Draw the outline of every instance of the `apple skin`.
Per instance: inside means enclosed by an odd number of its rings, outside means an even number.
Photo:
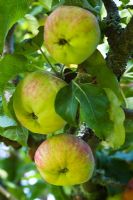
[[[44,37],[45,45],[47,49],[53,58],[57,61],[63,63],[67,65],[72,64],[79,64],[88,58],[95,50],[99,42],[100,38],[100,30],[99,25],[95,16],[90,12],[82,8],[74,6],[60,6],[51,13],[48,17],[45,23],[44,32]]]
[[[35,72],[29,73],[18,85],[15,92],[13,96],[13,105],[16,116],[20,123],[25,127],[31,131],[35,133],[46,134],[54,132],[60,129],[65,125],[65,121],[55,112],[54,104],[57,92],[63,87],[67,84],[62,80],[54,76],[49,73],[37,71]]]
[[[93,173],[95,164],[94,165],[94,160],[92,152],[88,144],[81,139],[80,139],[73,135],[67,134],[61,134],[52,137],[46,140],[40,145],[35,154],[34,160],[37,167],[41,175],[44,179],[46,181],[51,184],[55,185],[64,186],[80,184],[85,182],[91,178]]]
[[[125,191],[123,195],[123,199],[121,200],[133,200],[133,190],[128,190],[126,191]]]
[[[123,194],[123,200],[133,200],[133,177],[128,183],[128,184]]]

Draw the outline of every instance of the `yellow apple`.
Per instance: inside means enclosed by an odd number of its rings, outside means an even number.
[[[45,180],[49,183],[62,186],[80,184],[89,180],[92,176],[94,168],[94,160],[92,152],[88,144],[81,139],[80,139],[73,135],[67,134],[61,134],[52,137],[44,141],[39,147],[36,152],[34,157],[36,165],[40,173],[44,179]]]
[[[99,42],[100,38],[100,30],[98,22],[95,16],[90,12],[89,11],[79,7],[73,6],[61,6],[54,10],[48,17],[45,23],[44,31],[44,35],[45,45],[47,49],[53,58],[57,61],[63,63],[67,65],[72,64],[78,64],[82,62],[90,56],[95,50]]]
[[[25,127],[31,131],[35,133],[45,134],[50,133],[62,128],[65,124],[65,122],[55,111],[54,105],[55,101],[56,95],[60,89],[66,85],[66,83],[62,80],[48,73],[37,71],[38,72],[33,72],[28,74],[18,85],[14,94],[13,99],[13,105],[16,116],[20,123]]]

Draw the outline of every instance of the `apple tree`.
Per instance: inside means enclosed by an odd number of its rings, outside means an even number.
[[[0,0],[0,200],[42,200],[129,200],[133,200],[133,4],[132,0],[14,0]]]

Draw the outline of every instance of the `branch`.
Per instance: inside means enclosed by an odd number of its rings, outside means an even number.
[[[1,186],[0,187],[0,192],[6,199],[11,200],[15,200],[17,199],[13,197],[6,189]]]
[[[103,2],[105,6],[107,12],[107,16],[105,20],[107,28],[106,26],[106,28],[105,33],[108,38],[108,40],[110,47],[114,49],[115,43],[118,39],[118,35],[120,34],[122,29],[120,23],[120,18],[117,6],[116,5],[112,0],[103,0]]]
[[[108,41],[110,48],[109,52],[107,56],[107,63],[109,67],[111,67],[118,78],[119,80],[125,69],[127,62],[131,55],[133,50],[133,16],[131,19],[129,23],[125,29],[122,29],[121,25],[120,24],[120,18],[117,6],[116,5],[112,0],[103,0],[106,10],[107,10],[106,25],[105,35],[108,37]]]
[[[15,149],[19,149],[21,146],[18,142],[10,140],[10,139],[0,136],[0,142],[5,142],[3,143],[7,146],[11,146]]]

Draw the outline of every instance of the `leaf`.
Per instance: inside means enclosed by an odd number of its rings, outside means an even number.
[[[15,52],[21,54],[23,54],[24,55],[33,53],[39,49],[42,45],[44,40],[43,41],[44,31],[44,27],[41,26],[38,31],[40,32],[33,38],[28,40],[24,40],[22,43],[18,44],[15,48]]]
[[[4,128],[7,127],[14,126],[18,124],[12,119],[7,116],[0,116],[0,127]]]
[[[119,147],[124,144],[125,140],[125,132],[124,123],[125,117],[124,112],[120,106],[120,103],[116,95],[108,88],[104,89],[107,95],[110,102],[110,108],[109,113],[111,121],[114,123],[114,130],[113,130],[111,135],[109,136],[108,140],[112,147],[116,148]]]
[[[73,85],[71,84],[69,85],[68,85],[62,88],[58,93],[56,97],[55,104],[55,108],[57,113],[65,120],[69,123],[71,124],[75,124],[77,111],[78,107],[78,102],[75,98],[73,91]]]
[[[45,9],[50,10],[51,10],[52,5],[53,1],[54,0],[39,0],[42,5],[43,5]]]
[[[101,53],[97,50],[96,50],[91,57],[88,58],[85,62],[81,64],[81,68],[82,67],[89,73],[93,76],[96,77],[96,80],[99,86],[103,88],[109,88],[115,93],[122,103],[124,102],[124,98],[117,79],[113,72],[108,68],[104,59]]]
[[[124,5],[125,3],[125,5],[129,3],[131,1],[129,0],[121,0]]]
[[[86,122],[89,127],[94,130],[96,135],[102,139],[107,139],[110,134],[110,133],[113,128],[113,123],[110,121],[108,112],[107,112],[109,108],[109,102],[104,91],[100,88],[96,86],[89,84],[82,84],[78,85],[77,83],[73,82],[75,89],[75,95],[80,104],[80,116],[81,122]]]
[[[1,128],[0,129],[0,135],[11,140],[16,141],[22,145],[25,146],[27,145],[28,134],[28,130],[22,127],[18,126],[12,126],[14,127],[9,127],[5,129]]]
[[[102,88],[89,84],[82,84],[78,85],[77,83],[73,82],[75,89],[75,95],[80,104],[80,118],[81,122],[85,122],[92,130],[94,130],[95,134],[100,138],[107,141],[109,145],[113,148],[118,148],[122,145],[124,144],[125,139],[124,118],[125,120],[124,112],[120,106],[120,103],[116,95],[111,90],[107,88],[103,90]]]
[[[86,0],[64,0],[63,4],[67,5],[78,6],[89,10],[95,13],[95,14],[99,14],[99,10],[98,9],[93,7],[90,3],[91,2],[89,2]]]
[[[18,74],[23,72],[27,70],[27,62],[28,62],[26,58],[24,56],[20,55],[6,55],[2,60],[1,58],[0,65],[0,93],[2,93],[2,90],[3,92],[5,86],[10,79],[14,77]]]
[[[33,0],[20,0],[22,1],[16,0],[6,0],[6,3],[5,0],[0,0],[0,26],[1,24],[0,31],[0,53],[2,53],[3,48],[6,36],[9,30],[12,26],[14,24],[27,13],[28,9],[29,6],[32,1]]]

